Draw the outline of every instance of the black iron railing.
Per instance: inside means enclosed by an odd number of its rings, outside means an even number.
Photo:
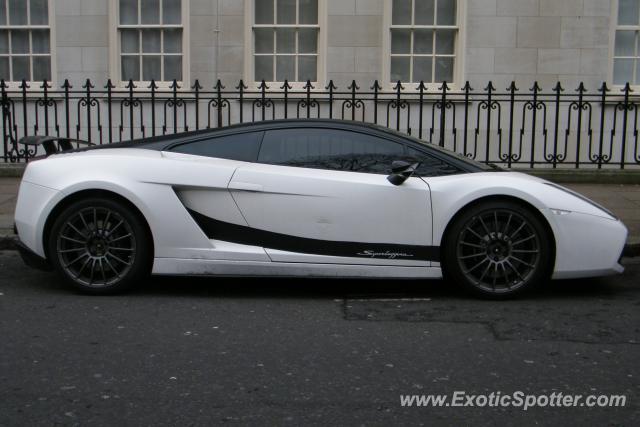
[[[529,88],[517,88],[513,82],[508,88],[497,88],[490,82],[483,88],[472,88],[468,83],[459,90],[452,90],[444,82],[435,93],[424,85],[397,84],[386,92],[376,80],[371,87],[359,87],[355,81],[341,91],[331,80],[326,87],[315,87],[308,81],[302,90],[294,91],[288,83],[271,87],[263,82],[252,91],[242,82],[227,89],[220,81],[211,89],[204,89],[197,80],[191,88],[180,87],[176,82],[162,90],[154,82],[139,88],[132,82],[120,89],[109,81],[102,87],[87,80],[80,89],[73,88],[67,80],[59,89],[53,89],[49,83],[29,84],[24,82],[16,89],[9,88],[4,81],[0,82],[2,112],[3,162],[25,162],[39,153],[18,143],[24,135],[46,134],[88,140],[98,145],[185,131],[225,126],[237,123],[295,117],[344,119],[374,123],[408,133],[418,138],[458,152],[470,158],[509,167],[516,165],[527,167],[615,168],[636,167],[640,164],[637,97],[628,85],[621,89],[610,89],[604,82],[597,92],[588,92],[582,83],[575,90],[566,90],[559,84],[544,91],[536,82]]]

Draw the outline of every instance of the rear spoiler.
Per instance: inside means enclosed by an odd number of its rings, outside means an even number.
[[[46,156],[75,149],[73,143],[81,145],[92,146],[96,144],[86,141],[63,137],[35,135],[37,136],[27,136],[20,139],[19,143],[29,146],[41,146],[45,149]]]

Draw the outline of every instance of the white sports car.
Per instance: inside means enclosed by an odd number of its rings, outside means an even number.
[[[48,156],[28,164],[20,188],[15,216],[22,256],[29,265],[54,268],[78,289],[97,294],[123,290],[148,273],[168,275],[430,278],[445,277],[482,295],[499,297],[516,294],[545,279],[589,277],[623,272],[619,263],[628,229],[608,210],[565,188],[531,176],[481,164],[383,127],[333,120],[285,120],[240,125],[73,150],[71,140],[53,137],[27,137],[22,143],[43,146]]]

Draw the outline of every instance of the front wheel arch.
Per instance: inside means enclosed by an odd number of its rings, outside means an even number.
[[[48,216],[43,229],[42,241],[46,256],[50,257],[47,251],[52,226],[59,214],[72,204],[84,199],[97,197],[120,202],[126,205],[141,220],[145,227],[148,240],[151,247],[151,254],[155,254],[155,247],[153,235],[148,222],[143,214],[137,206],[125,197],[119,194],[108,190],[90,189],[88,190],[82,190],[68,195],[57,203]]]
[[[462,214],[480,204],[487,202],[504,202],[504,201],[516,203],[537,217],[546,230],[548,238],[552,241],[550,256],[551,260],[550,264],[553,271],[556,260],[556,249],[557,245],[554,233],[548,221],[540,211],[527,201],[516,197],[505,195],[492,195],[476,199],[468,203],[457,211],[455,215],[450,218],[442,234],[440,245],[440,253],[441,267],[444,263],[445,251],[447,240],[451,237],[450,228]]]

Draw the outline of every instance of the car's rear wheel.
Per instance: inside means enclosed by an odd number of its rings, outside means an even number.
[[[48,242],[48,250],[49,258],[54,266],[70,284],[82,291],[97,294],[103,294],[121,291],[133,285],[149,272],[151,257],[151,244],[147,229],[143,219],[123,202],[102,198],[90,198],[72,203],[62,211],[53,224]]]
[[[538,283],[548,278],[552,264],[552,243],[546,228],[537,216],[524,206],[510,201],[487,201],[471,207],[458,216],[449,229],[445,242],[443,265],[446,276],[453,281],[480,295],[497,298],[510,297],[530,289]]]

